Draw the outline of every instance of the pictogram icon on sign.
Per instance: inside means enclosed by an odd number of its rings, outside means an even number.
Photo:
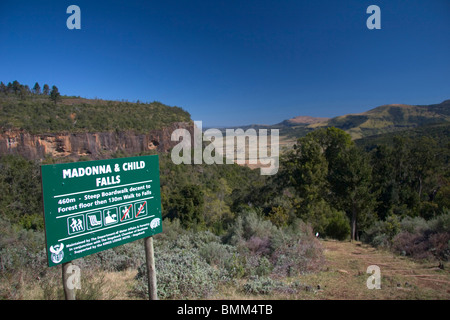
[[[146,201],[142,202],[140,202],[135,204],[136,210],[136,219],[139,216],[143,216],[147,215],[147,210]]]
[[[133,215],[132,204],[128,205],[119,207],[120,214],[122,215],[121,220],[119,221],[123,222],[122,221],[131,219]]]
[[[84,216],[85,215],[77,215],[75,216],[74,216],[67,218],[68,233],[69,235],[82,232],[85,231]]]
[[[103,210],[103,212],[104,222],[105,226],[117,223],[119,218],[118,219],[117,208],[110,208],[112,209],[107,209]]]

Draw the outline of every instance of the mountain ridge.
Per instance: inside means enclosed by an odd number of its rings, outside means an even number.
[[[355,139],[412,128],[440,123],[450,122],[450,99],[437,104],[421,105],[413,105],[396,103],[383,105],[376,107],[360,113],[347,114],[329,118],[323,117],[297,116],[272,125],[263,125],[253,124],[239,127],[245,130],[251,128],[256,129],[276,129],[280,130],[280,136],[284,136],[287,139],[296,139],[306,135],[309,132],[322,127],[334,127],[339,128],[347,132]]]
[[[450,121],[450,100],[446,100],[438,104],[423,105],[389,104],[376,107],[362,113],[344,115],[332,118],[327,121],[310,125],[309,128],[316,128],[333,126],[345,130],[351,135],[353,139],[357,139],[378,134],[397,131],[420,126]]]

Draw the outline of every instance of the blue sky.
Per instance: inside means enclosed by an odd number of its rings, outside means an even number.
[[[62,94],[104,99],[137,101],[158,101],[187,110],[194,120],[202,120],[204,126],[234,126],[254,123],[273,124],[298,115],[331,116],[361,112],[387,103],[427,104],[437,103],[450,98],[450,0],[347,0],[284,1],[242,0],[87,1],[17,1],[1,0],[0,8],[0,81],[7,82],[15,80],[32,87],[36,81],[57,86]],[[81,30],[70,30],[66,28],[67,6],[77,4],[81,10]],[[370,30],[366,28],[367,8],[372,3],[381,8],[381,30]]]

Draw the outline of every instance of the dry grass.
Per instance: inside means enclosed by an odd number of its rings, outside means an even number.
[[[303,289],[297,291],[293,293],[282,293],[276,292],[269,295],[262,295],[246,294],[242,289],[247,280],[243,279],[236,280],[231,284],[221,286],[218,293],[209,299],[216,300],[253,300],[257,299],[292,300],[375,300],[441,299],[446,300],[450,299],[450,272],[448,263],[444,264],[444,269],[439,268],[437,262],[419,262],[368,246],[357,242],[322,241],[326,262],[321,272],[287,278],[279,279],[288,286],[294,282],[301,283]],[[120,272],[103,272],[99,274],[92,274],[88,271],[82,272],[91,287],[88,291],[96,291],[94,296],[90,297],[85,293],[81,293],[81,297],[106,300],[122,300],[137,299],[131,294],[135,281],[136,270],[128,270]],[[39,281],[30,282],[26,281],[27,285],[20,286],[18,299],[63,299],[59,272],[55,272],[51,285],[51,293],[46,296]],[[381,289],[367,289],[366,282],[369,276],[366,272],[369,265],[376,265],[380,267],[381,273]]]
[[[324,271],[302,277],[300,280],[314,287],[320,286],[320,290],[315,291],[314,299],[384,299],[400,300],[409,299],[450,299],[449,285],[450,281],[450,274],[448,267],[443,270],[437,267],[438,262],[415,262],[408,258],[399,256],[389,252],[378,250],[370,246],[355,242],[322,241],[325,249],[325,254],[327,261]],[[366,272],[369,265],[376,265],[380,267],[381,275],[381,289],[368,289],[366,283],[369,276]]]
[[[129,296],[131,295],[128,293],[133,289],[134,283],[134,279],[137,273],[137,270],[128,270],[120,272],[108,272],[104,274],[104,280],[105,282],[102,291],[104,296],[108,296],[116,300],[123,300],[136,299]]]
[[[322,241],[325,250],[326,264],[321,272],[282,280],[287,284],[297,281],[301,282],[309,290],[301,290],[294,294],[278,294],[259,296],[247,295],[235,287],[224,287],[214,299],[283,299],[296,300],[300,299],[351,300],[375,300],[450,299],[450,273],[448,264],[445,265],[444,270],[440,269],[437,262],[416,262],[409,259],[356,242]],[[381,289],[368,289],[366,283],[369,276],[366,272],[369,265],[379,265],[381,273]]]

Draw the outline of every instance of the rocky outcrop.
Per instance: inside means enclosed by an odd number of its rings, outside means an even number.
[[[22,130],[8,130],[0,133],[0,155],[7,154],[18,154],[23,156],[28,159],[42,159],[47,156],[58,157],[69,157],[78,158],[81,156],[86,156],[92,159],[102,159],[107,158],[112,154],[116,152],[123,152],[130,155],[155,149],[161,152],[165,152],[177,144],[179,141],[171,141],[171,135],[174,130],[181,128],[186,129],[193,135],[193,123],[177,122],[170,126],[159,130],[154,130],[144,134],[137,134],[131,131],[117,132],[76,133],[44,134],[38,134],[34,135]]]

